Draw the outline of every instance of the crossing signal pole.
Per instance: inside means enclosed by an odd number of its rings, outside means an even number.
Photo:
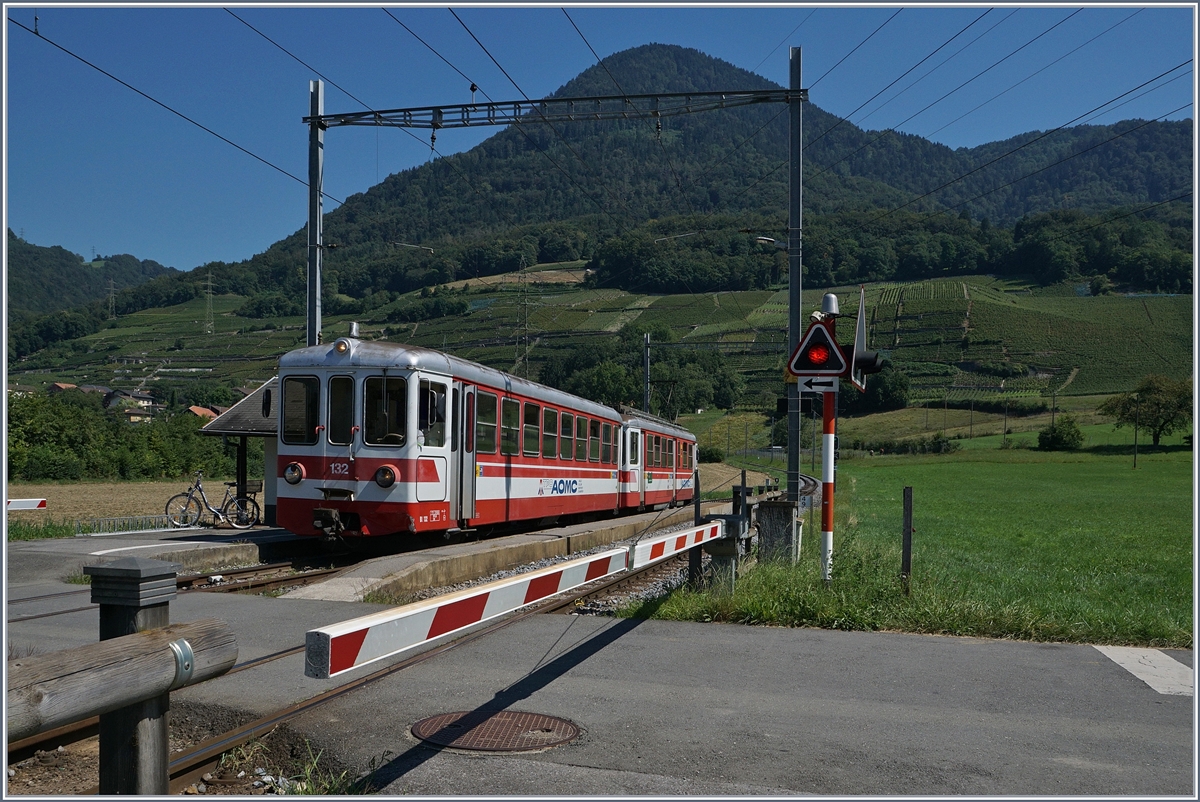
[[[802,387],[822,394],[822,450],[821,547],[822,576],[827,587],[831,585],[833,566],[834,488],[837,454],[836,411],[840,379],[847,378],[855,388],[865,393],[866,375],[881,370],[881,360],[877,352],[866,351],[865,312],[865,290],[860,287],[860,299],[854,346],[846,350],[839,346],[836,339],[836,321],[840,314],[837,296],[827,292],[823,298],[821,311],[814,315],[815,319],[793,352],[787,367],[788,372],[796,378],[796,392]]]

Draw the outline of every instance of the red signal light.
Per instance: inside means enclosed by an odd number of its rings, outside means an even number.
[[[823,365],[829,360],[831,353],[830,349],[826,345],[819,343],[815,343],[807,350],[807,358],[812,365]]]

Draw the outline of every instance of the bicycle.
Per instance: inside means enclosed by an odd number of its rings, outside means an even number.
[[[237,482],[225,482],[226,492],[219,509],[212,506],[207,497],[202,484],[202,471],[197,471],[193,482],[185,493],[181,493],[169,499],[166,505],[165,512],[171,524],[176,527],[190,526],[198,522],[205,509],[214,516],[214,526],[223,523],[229,523],[234,529],[247,529],[258,523],[260,516],[260,507],[253,497],[238,498],[234,493]]]

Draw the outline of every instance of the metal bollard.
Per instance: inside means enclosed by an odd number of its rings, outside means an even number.
[[[165,795],[169,793],[167,712],[169,708],[169,692],[100,716],[99,731],[100,794]],[[169,625],[169,602],[176,597],[176,579],[180,564],[144,558],[123,558],[110,563],[83,567],[84,574],[91,576],[91,601],[99,605],[99,640],[105,640]]]

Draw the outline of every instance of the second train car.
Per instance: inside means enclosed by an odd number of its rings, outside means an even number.
[[[277,523],[298,535],[352,538],[412,533],[477,531],[520,522],[543,522],[586,513],[633,511],[682,504],[692,500],[697,439],[690,432],[667,421],[626,408],[613,408],[438,351],[414,346],[344,337],[331,343],[297,349],[281,357],[277,477]]]

